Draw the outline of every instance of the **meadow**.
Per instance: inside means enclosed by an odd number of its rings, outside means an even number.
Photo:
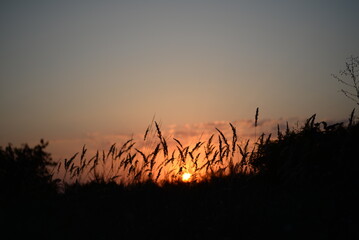
[[[311,116],[297,129],[288,126],[284,129],[277,128],[277,132],[268,135],[259,134],[254,142],[246,141],[239,143],[236,129],[230,122],[231,136],[226,136],[221,129],[215,129],[216,133],[204,140],[191,145],[184,145],[179,138],[170,139],[162,134],[159,124],[153,121],[145,132],[143,139],[147,143],[146,148],[138,147],[133,138],[119,145],[113,144],[108,151],[100,151],[93,156],[88,156],[86,147],[71,157],[55,163],[45,149],[49,143],[42,140],[35,148],[25,144],[20,147],[8,146],[0,148],[1,233],[17,237],[24,235],[50,239],[88,238],[103,239],[154,238],[193,239],[217,238],[224,239],[256,239],[272,236],[291,239],[303,238],[324,239],[332,238],[349,239],[359,239],[357,206],[359,198],[358,162],[359,136],[359,126],[353,110],[346,122],[331,124],[316,121],[316,115]],[[253,123],[253,131],[257,130],[258,108]]]

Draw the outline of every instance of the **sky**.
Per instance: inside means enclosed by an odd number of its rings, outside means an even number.
[[[352,55],[359,56],[359,1],[340,0],[334,1],[327,0],[295,1],[288,0],[244,1],[225,0],[217,1],[194,0],[140,1],[36,1],[0,1],[0,147],[7,144],[36,143],[42,138],[49,141],[56,158],[65,155],[86,143],[95,148],[105,147],[112,141],[124,136],[143,134],[154,117],[170,134],[212,127],[228,122],[245,123],[254,118],[255,108],[260,107],[260,118],[272,123],[289,119],[304,119],[316,113],[320,119],[341,120],[347,118],[355,104],[338,92],[343,86],[331,76],[344,68],[346,59]]]

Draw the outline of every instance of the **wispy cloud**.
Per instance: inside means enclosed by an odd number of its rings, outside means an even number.
[[[126,134],[109,134],[98,132],[90,132],[76,138],[58,139],[50,140],[50,145],[48,150],[52,153],[54,160],[58,160],[70,157],[77,152],[81,151],[84,144],[88,150],[88,154],[91,155],[95,154],[97,150],[102,151],[102,150],[107,151],[114,142],[119,146],[130,139],[134,139],[138,148],[141,149],[154,147],[155,141],[157,141],[157,135],[154,125],[146,141],[143,141],[144,133],[138,133],[130,135]],[[174,137],[186,145],[192,145],[200,141],[207,141],[212,134],[218,134],[215,128],[220,129],[222,133],[230,139],[232,136],[232,130],[229,124],[229,121],[213,121],[211,122],[204,122],[188,124],[183,124],[179,125],[175,124],[169,125],[162,125],[161,130],[162,134],[168,142],[170,147],[175,144]],[[288,120],[289,128],[296,128],[301,127],[305,119],[301,118],[291,118],[287,120],[281,119],[263,119],[258,121],[256,132],[254,125],[254,120],[247,119],[232,121],[231,124],[236,128],[239,143],[246,141],[249,139],[252,141],[262,133],[268,134],[271,133],[276,136],[278,124],[280,129],[284,131],[286,127],[286,123]]]

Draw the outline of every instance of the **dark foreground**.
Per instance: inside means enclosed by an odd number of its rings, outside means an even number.
[[[9,164],[10,152],[1,148],[1,172],[0,223],[2,235],[34,237],[38,239],[156,239],[160,238],[175,239],[261,239],[270,237],[292,239],[359,239],[358,211],[359,197],[359,125],[351,123],[345,127],[338,125],[328,129],[310,122],[299,132],[288,132],[275,141],[266,143],[258,150],[262,152],[250,163],[258,170],[257,174],[247,175],[234,174],[226,177],[214,177],[206,182],[198,183],[182,183],[166,184],[161,187],[149,182],[126,187],[111,183],[92,182],[85,185],[70,185],[64,193],[57,193],[57,183],[44,174],[37,173],[35,178],[24,178],[16,164]],[[39,157],[39,152],[34,151],[28,156]]]
[[[2,202],[1,224],[2,232],[8,232],[13,236],[33,236],[37,238],[54,239],[82,239],[86,238],[105,239],[125,239],[139,237],[150,239],[166,237],[170,239],[176,238],[193,239],[215,238],[226,239],[258,239],[269,236],[284,237],[290,239],[302,238],[325,239],[331,238],[344,239],[359,239],[357,206],[359,198],[358,185],[342,181],[326,185],[277,187],[267,183],[249,183],[242,185],[240,179],[228,180],[219,183],[203,184],[196,186],[177,185],[164,188],[148,185],[139,186],[134,189],[126,189],[113,185],[91,185],[82,187],[64,195],[47,196],[29,199],[25,196],[18,196],[10,201]]]

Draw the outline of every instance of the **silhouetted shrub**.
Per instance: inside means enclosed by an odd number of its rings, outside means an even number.
[[[55,165],[52,160],[51,155],[44,151],[48,144],[48,142],[41,140],[39,144],[32,148],[26,144],[21,147],[14,147],[10,144],[4,148],[0,147],[0,190],[4,195],[13,196],[22,195],[31,196],[48,193],[56,191],[56,183],[52,180],[52,176],[49,171],[49,167]]]
[[[278,140],[272,141],[259,145],[260,154],[256,157],[252,163],[258,170],[261,174],[265,174],[273,180],[281,183],[290,184],[294,183],[302,185],[325,184],[332,181],[348,181],[356,179],[356,175],[359,167],[358,160],[359,138],[359,124],[352,121],[352,116],[347,127],[343,126],[343,123],[337,123],[329,126],[326,122],[315,122],[315,115],[313,115],[300,130],[287,130],[285,134],[278,134],[281,136]]]

